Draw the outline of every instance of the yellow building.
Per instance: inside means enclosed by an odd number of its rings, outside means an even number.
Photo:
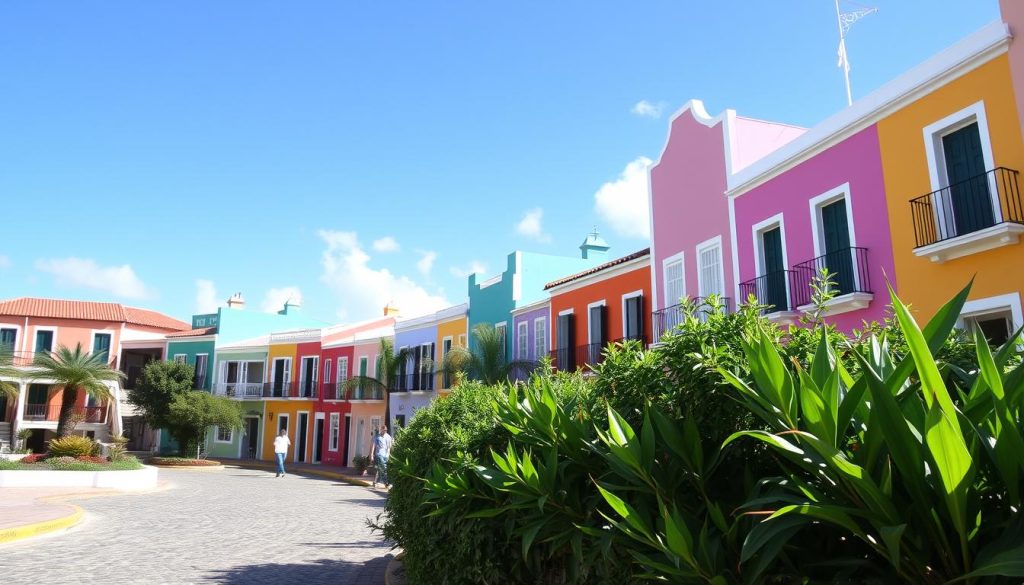
[[[439,365],[444,363],[444,358],[451,349],[457,347],[468,348],[468,321],[467,314],[469,305],[464,303],[438,312],[437,341]],[[448,394],[453,380],[442,372],[437,374],[438,378],[435,386],[441,395]]]
[[[987,26],[864,99],[875,102],[872,114],[877,124],[894,255],[895,275],[889,275],[904,302],[909,302],[922,320],[926,319],[973,278],[975,282],[963,314],[963,325],[977,325],[997,344],[1022,323],[1020,292],[1024,286],[1024,246],[1019,242],[1024,229],[1024,205],[1018,171],[1024,166],[1024,149],[1016,93],[1013,80],[1022,78],[1010,56],[1012,43],[1024,43],[1011,37],[1008,29],[1024,30],[1024,23],[997,23]]]

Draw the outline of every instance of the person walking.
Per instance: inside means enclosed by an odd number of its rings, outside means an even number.
[[[277,462],[277,472],[275,477],[281,477],[285,476],[285,471],[284,462],[291,443],[287,435],[287,430],[283,428],[279,430],[279,435],[274,440],[274,450]]]
[[[372,454],[375,464],[376,471],[373,483],[373,487],[377,487],[378,478],[384,487],[389,487],[390,483],[387,473],[387,468],[390,451],[393,442],[386,425],[381,425],[379,432],[374,439]]]

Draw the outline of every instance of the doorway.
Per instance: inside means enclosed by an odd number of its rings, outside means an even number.
[[[255,417],[247,417],[246,420],[244,450],[242,454],[245,458],[252,459],[256,459],[258,454],[259,426],[259,419]]]
[[[307,458],[307,446],[308,420],[309,416],[308,412],[299,412],[297,421],[295,442],[296,446],[295,459],[296,462],[306,462]]]
[[[342,466],[348,466],[349,458],[349,449],[350,441],[351,423],[352,421],[351,414],[345,414],[345,418],[343,440],[343,447]]]
[[[357,420],[356,441],[356,445],[355,456],[362,456],[364,452],[365,419],[361,417]]]
[[[314,424],[314,440],[312,452],[312,463],[317,464],[321,463],[322,459],[322,448],[324,440],[324,426],[325,420],[322,413],[317,413]]]

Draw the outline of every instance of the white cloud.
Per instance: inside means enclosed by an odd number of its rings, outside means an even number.
[[[35,266],[37,270],[52,274],[57,284],[62,286],[81,287],[97,290],[128,299],[144,299],[156,297],[156,293],[140,280],[130,265],[126,264],[118,266],[101,266],[91,259],[71,257],[60,259],[41,259],[36,261]]]
[[[334,291],[341,306],[337,314],[344,320],[353,320],[381,316],[385,305],[391,301],[405,316],[416,316],[439,310],[451,304],[442,294],[431,293],[408,277],[394,274],[386,268],[375,269],[371,265],[371,258],[362,247],[355,232],[320,230],[318,234],[327,246],[321,257],[322,268],[321,281]]]
[[[487,267],[486,264],[478,260],[474,260],[469,263],[467,267],[452,266],[449,270],[452,275],[458,278],[466,278],[472,274],[484,275],[487,271]]]
[[[660,117],[664,109],[664,103],[660,102],[656,104],[646,100],[641,100],[635,104],[630,110],[632,114],[643,117],[648,117],[656,119]]]
[[[277,313],[283,309],[286,301],[292,301],[292,303],[301,305],[302,294],[300,289],[294,285],[280,288],[272,288],[267,291],[261,304],[261,311],[269,313]]]
[[[400,250],[400,245],[392,236],[387,236],[382,238],[374,240],[372,243],[372,247],[374,251],[385,253],[392,252],[396,252]]]
[[[0,269],[5,269],[10,268],[13,264],[9,257],[5,255],[0,255]]]
[[[429,275],[437,258],[437,251],[418,250],[420,257],[416,264],[418,271],[425,276]]]
[[[542,225],[543,213],[543,209],[538,207],[526,211],[521,219],[516,225],[516,232],[519,234],[543,243],[551,242],[550,234],[544,233]]]
[[[221,304],[214,284],[211,280],[199,279],[195,282],[196,287],[195,308],[197,314],[215,313]]]
[[[648,190],[648,178],[647,169],[652,163],[651,159],[641,156],[630,162],[616,180],[605,183],[595,194],[595,212],[620,236],[648,239],[650,235]]]

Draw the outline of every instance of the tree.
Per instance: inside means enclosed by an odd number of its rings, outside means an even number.
[[[0,397],[16,398],[18,393],[18,386],[8,379],[17,379],[22,377],[22,373],[18,368],[13,365],[13,353],[7,345],[0,345]]]
[[[380,341],[379,354],[376,365],[376,377],[357,375],[346,381],[343,388],[347,393],[359,389],[381,392],[384,398],[385,406],[385,421],[390,427],[390,409],[389,392],[398,378],[411,353],[406,347],[396,353],[394,349],[394,343],[389,339],[383,337]]]
[[[58,420],[57,437],[63,437],[72,433],[75,425],[71,423],[79,391],[83,391],[95,399],[105,401],[113,398],[108,384],[121,381],[125,376],[122,372],[112,369],[107,362],[104,354],[85,352],[79,342],[73,350],[61,344],[54,352],[37,354],[33,362],[33,369],[29,374],[30,379],[48,382],[53,389],[62,388],[61,406]]]
[[[442,369],[449,375],[460,373],[488,385],[493,385],[506,382],[514,375],[525,373],[536,369],[537,363],[524,360],[506,360],[506,341],[504,333],[489,323],[481,323],[474,327],[472,333],[475,343],[474,348],[452,348],[445,357],[442,363]]]
[[[169,420],[173,423],[166,427],[179,444],[182,454],[186,453],[197,452],[208,430],[214,426],[239,430],[243,425],[242,409],[238,403],[227,398],[214,396],[202,391],[189,390],[175,395],[169,406]]]
[[[171,405],[176,397],[193,389],[193,366],[182,363],[166,361],[150,361],[145,367],[135,387],[128,392],[128,402],[139,410],[147,424],[154,428],[164,428],[169,430],[174,425],[170,415]]]

